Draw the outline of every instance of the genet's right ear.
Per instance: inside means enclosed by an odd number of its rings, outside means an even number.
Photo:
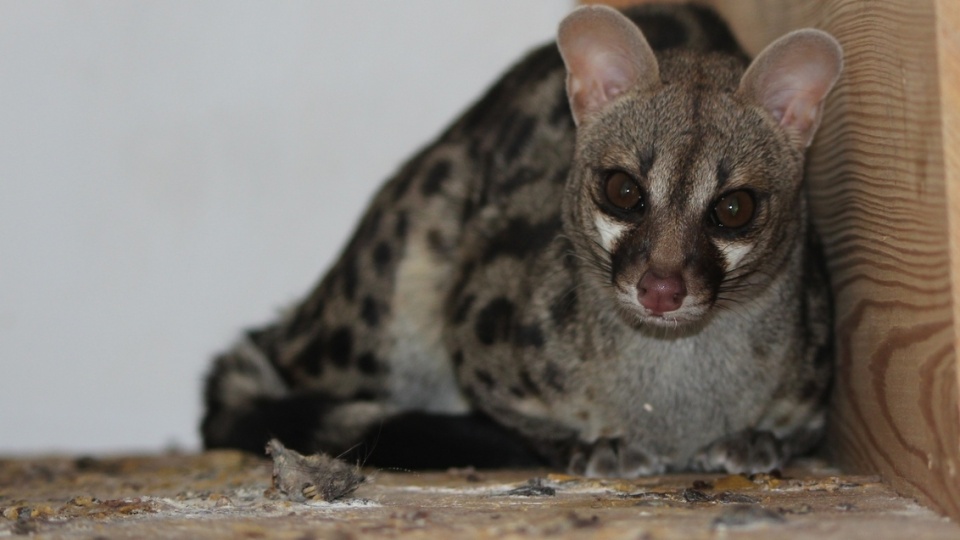
[[[587,6],[575,10],[560,23],[557,43],[567,69],[567,93],[574,119],[579,126],[620,95],[632,89],[651,90],[661,85],[658,63],[650,46],[637,26],[618,11],[605,6]]]
[[[809,146],[820,123],[824,100],[838,79],[843,67],[843,51],[837,40],[825,32],[813,29],[804,29],[792,32],[782,37],[764,49],[749,66],[741,80],[738,94],[764,107],[788,134],[798,148],[802,150]]]

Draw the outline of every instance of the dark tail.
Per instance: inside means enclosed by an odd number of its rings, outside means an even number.
[[[472,466],[479,468],[543,466],[544,462],[523,438],[480,413],[453,415],[408,411],[399,413],[376,401],[346,401],[315,393],[299,394],[291,392],[281,380],[263,354],[249,344],[241,343],[236,349],[217,358],[213,370],[206,380],[204,396],[206,411],[200,427],[205,448],[234,448],[262,455],[267,441],[276,437],[286,446],[302,453],[324,452],[354,462],[379,467],[409,469],[441,469]]]

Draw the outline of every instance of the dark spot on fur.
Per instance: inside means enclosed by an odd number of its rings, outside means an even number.
[[[393,195],[395,200],[401,199],[407,192],[416,176],[414,167],[408,165],[394,178],[392,188]]]
[[[373,354],[368,352],[359,356],[357,360],[357,368],[363,373],[370,375],[376,374],[379,369],[379,362]]]
[[[510,138],[511,134],[515,129],[515,126],[520,115],[514,109],[504,106],[502,111],[503,117],[496,127],[497,133],[495,139],[498,143],[496,147],[502,150],[505,148],[505,141]]]
[[[529,372],[525,369],[521,369],[519,373],[520,379],[523,386],[529,393],[536,395],[540,395],[540,390],[537,384],[533,380]]]
[[[463,204],[460,215],[460,221],[461,225],[466,224],[473,217],[475,210],[475,206],[476,204],[473,197],[466,197]]]
[[[406,171],[401,173],[401,175],[396,178],[393,184],[393,194],[395,199],[400,199],[406,194],[415,176],[411,171]]]
[[[409,191],[410,187],[419,176],[422,163],[430,148],[426,148],[403,165],[401,169],[393,178],[390,182],[393,196],[395,200],[401,199]]]
[[[373,254],[373,260],[374,266],[378,274],[383,274],[386,272],[392,257],[392,252],[390,246],[384,242],[379,242],[374,249]]]
[[[462,324],[465,320],[472,306],[476,299],[475,295],[468,295],[463,298],[457,307],[453,317],[454,324]]]
[[[311,376],[319,376],[323,371],[323,360],[326,355],[326,350],[327,346],[323,334],[318,332],[299,353],[297,357],[297,363],[303,366],[304,370]]]
[[[476,392],[473,387],[469,385],[465,385],[462,390],[464,395],[468,401],[473,402],[478,401]]]
[[[376,401],[378,397],[377,393],[369,389],[359,389],[353,394],[352,399],[358,401]]]
[[[360,227],[360,236],[367,239],[371,239],[375,237],[379,229],[380,223],[382,219],[382,213],[376,206],[372,206],[365,217]]]
[[[355,298],[358,281],[358,275],[355,258],[350,254],[346,254],[342,260],[342,267],[340,273],[343,285],[343,293],[346,298],[351,301]]]
[[[421,187],[421,191],[424,196],[431,196],[439,192],[444,181],[449,177],[451,169],[450,161],[444,160],[433,165],[428,172],[424,181]]]
[[[518,325],[514,332],[513,341],[515,345],[522,347],[534,347],[538,348],[543,346],[545,341],[541,328],[534,323],[529,325]]]
[[[330,357],[333,363],[340,367],[346,367],[349,363],[352,355],[353,343],[353,336],[351,330],[347,327],[339,327],[331,336],[328,343],[328,349]]]
[[[529,168],[530,167],[522,167],[505,180],[499,186],[499,191],[501,195],[510,195],[523,187],[534,183],[543,177],[543,171]]]
[[[478,129],[483,129],[502,124],[512,112],[508,107],[513,103],[514,98],[524,85],[537,82],[549,75],[563,69],[562,59],[555,45],[551,44],[533,51],[522,61],[516,65],[474,105],[462,118],[456,127],[457,131],[471,133]]]
[[[461,268],[458,279],[451,290],[451,298],[456,298],[460,297],[465,289],[467,284],[471,278],[476,266],[475,262],[471,261],[467,261]]]
[[[551,304],[550,309],[551,318],[557,327],[562,327],[571,320],[577,311],[578,297],[576,289],[572,288],[566,292],[557,296]]]
[[[520,218],[511,219],[506,227],[494,236],[490,241],[483,255],[482,262],[489,262],[499,256],[527,257],[542,250],[556,238],[561,228],[561,221],[559,215],[542,223],[530,224],[527,220]]]
[[[569,168],[564,168],[555,173],[555,174],[551,180],[551,184],[561,187],[565,185],[569,175]]]
[[[371,296],[366,296],[363,301],[361,312],[361,316],[368,326],[375,327],[379,324],[380,314],[378,306],[375,300]]]
[[[408,216],[405,211],[401,211],[396,214],[396,219],[394,228],[394,232],[397,239],[401,240],[405,238],[408,230]]]
[[[800,393],[800,399],[804,401],[809,401],[814,399],[820,394],[821,390],[821,386],[815,381],[808,381],[803,387]]]
[[[496,386],[495,381],[493,377],[488,371],[481,369],[476,369],[474,373],[476,377],[487,389],[491,389]]]
[[[247,338],[260,350],[267,356],[271,357],[275,356],[276,347],[281,338],[281,329],[277,326],[268,326],[270,327],[255,329],[247,329],[246,334]]]
[[[514,396],[518,398],[522,398],[526,395],[522,388],[515,386],[510,386],[509,388],[509,392]]]
[[[430,249],[436,253],[443,255],[447,254],[447,246],[440,231],[436,229],[433,229],[427,232],[427,243]]]
[[[565,390],[564,385],[564,376],[562,371],[552,362],[547,361],[544,372],[544,380],[548,386],[559,392],[563,392]]]
[[[300,307],[293,320],[286,328],[285,335],[288,340],[304,333],[321,319],[323,315],[324,302],[318,298],[311,298],[308,302]]]
[[[569,100],[565,91],[564,91],[557,98],[549,116],[549,122],[554,125],[559,126],[563,125],[567,123],[572,123],[572,113],[569,106]]]
[[[292,339],[303,333],[312,326],[316,319],[305,316],[302,312],[297,314],[291,323],[287,325],[286,331],[284,333],[288,339]]]
[[[537,126],[537,119],[533,117],[525,117],[511,134],[508,139],[504,142],[504,153],[506,162],[513,162],[519,155],[523,148],[527,145]]]
[[[481,343],[488,345],[508,339],[513,325],[515,306],[511,301],[503,297],[498,297],[491,301],[478,313],[475,330],[477,336]]]
[[[453,363],[456,368],[462,367],[464,360],[464,354],[462,350],[458,350],[453,353],[451,358]]]

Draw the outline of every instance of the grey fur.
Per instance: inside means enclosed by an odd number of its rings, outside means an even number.
[[[553,46],[533,52],[433,144],[412,159],[378,194],[341,259],[311,294],[276,324],[249,335],[259,351],[250,359],[249,341],[218,358],[207,383],[206,444],[220,446],[242,413],[258,406],[251,389],[276,397],[281,379],[287,396],[316,391],[340,403],[314,437],[328,453],[339,453],[354,444],[357,434],[401,411],[424,411],[456,414],[478,409],[526,437],[554,462],[584,474],[632,476],[681,469],[752,471],[775,467],[814,444],[823,428],[823,398],[830,379],[831,318],[828,285],[807,214],[803,181],[803,149],[789,129],[737,86],[748,63],[713,16],[695,8],[652,6],[631,13],[653,48],[660,73],[579,114],[576,128],[567,108],[568,75]],[[638,283],[654,267],[676,275],[686,288],[683,306],[673,313],[648,313],[636,305]],[[732,234],[712,228],[707,219],[718,196],[732,189],[749,189],[758,202],[748,233]],[[647,198],[644,213],[622,215],[601,208],[603,178],[614,169],[638,179]],[[612,25],[608,8],[585,8],[572,17],[595,17]],[[577,47],[560,43],[568,62]],[[657,25],[669,24],[675,34],[659,35]],[[685,46],[667,47],[678,32]],[[263,375],[265,356],[276,373]]]

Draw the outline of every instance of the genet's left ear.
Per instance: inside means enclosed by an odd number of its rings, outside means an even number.
[[[835,38],[823,31],[812,29],[805,29],[792,32],[782,37],[764,49],[749,66],[740,83],[738,94],[761,105],[777,120],[801,150],[809,146],[820,123],[824,100],[838,79],[843,66],[842,49]]]
[[[586,6],[575,10],[562,21],[558,33],[558,47],[567,69],[567,91],[570,105],[576,124],[580,125],[604,109],[619,96],[633,89],[652,90],[661,84],[658,64],[652,50],[638,27],[623,14],[606,6]]]

